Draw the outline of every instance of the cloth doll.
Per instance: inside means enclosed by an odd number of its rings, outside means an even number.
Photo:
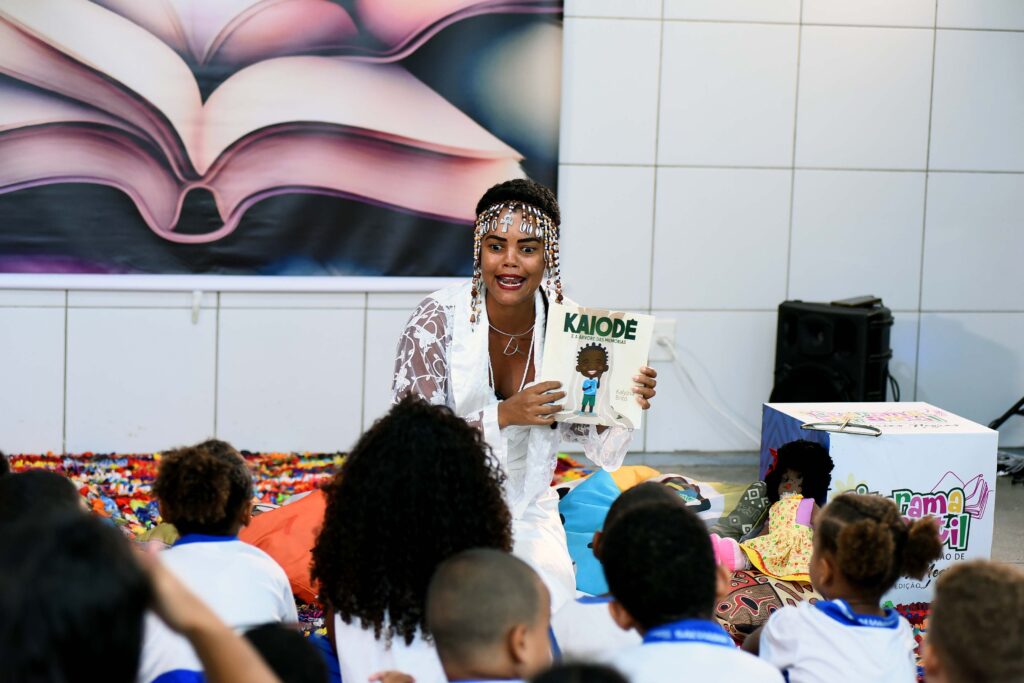
[[[834,466],[827,449],[819,443],[799,440],[785,444],[773,453],[775,459],[764,478],[766,492],[770,505],[767,523],[760,534],[743,542],[711,534],[712,544],[718,561],[731,571],[753,567],[765,574],[782,580],[809,581],[808,569],[813,547],[813,526],[819,507],[824,505]]]

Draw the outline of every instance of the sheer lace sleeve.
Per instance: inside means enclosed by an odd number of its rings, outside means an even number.
[[[421,396],[431,403],[437,405],[446,405],[454,409],[448,353],[451,346],[451,327],[449,323],[449,313],[443,304],[432,298],[426,298],[412,315],[400,337],[397,350],[391,402],[395,403],[411,393]],[[497,433],[497,412],[496,408],[460,416],[470,424],[483,430],[486,438],[492,436],[490,432]]]
[[[451,341],[451,337],[445,309],[436,299],[430,298],[424,300],[412,315],[401,335],[398,343],[392,392],[393,404],[411,393],[418,394],[433,404],[450,405],[449,368],[447,353]]]
[[[599,435],[596,427],[592,425],[561,423],[561,438],[565,441],[578,443],[582,444],[586,457],[605,470],[614,471],[622,465],[633,435],[633,430],[621,427],[610,427]]]

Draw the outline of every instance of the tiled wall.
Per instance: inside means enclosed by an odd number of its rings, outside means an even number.
[[[669,363],[657,363],[662,378],[655,410],[633,447],[650,451],[750,449],[755,443],[698,397],[698,390],[756,432],[762,402],[770,392],[777,304],[788,298],[824,300],[868,293],[881,296],[895,313],[893,370],[907,399],[924,400],[987,423],[1024,393],[1024,4],[1014,0],[571,0],[567,2],[560,194],[564,217],[563,250],[568,294],[587,303],[654,312],[677,320],[677,351],[696,387]],[[395,339],[420,294],[205,294],[195,322],[188,293],[0,292],[0,450],[148,450],[217,435],[250,449],[345,449],[387,405]],[[1002,429],[1001,445],[1024,445],[1024,418],[1015,418]]]

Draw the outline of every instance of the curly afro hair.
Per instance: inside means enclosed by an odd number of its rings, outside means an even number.
[[[839,572],[865,596],[872,599],[879,598],[892,587],[901,575],[922,579],[932,563],[941,556],[942,548],[937,526],[933,518],[916,519],[909,523],[901,516],[894,501],[880,496],[845,493],[835,497],[819,514],[815,530],[816,553],[820,549],[834,556]]]
[[[229,535],[237,532],[238,526],[254,495],[252,476],[244,459],[231,445],[223,441],[211,439],[197,445],[175,449],[163,454],[156,479],[152,490],[158,501],[163,520],[174,525],[181,535],[196,533],[212,535]]]
[[[826,502],[827,492],[831,482],[831,475],[834,465],[827,449],[819,443],[803,440],[797,440],[785,444],[778,449],[776,462],[765,476],[765,482],[770,503],[779,502],[779,487],[783,474],[789,469],[802,475],[802,495],[806,498],[812,498],[820,506],[824,506]]]
[[[362,628],[372,628],[377,639],[400,636],[410,645],[419,630],[425,633],[425,601],[430,578],[440,562],[463,550],[484,547],[507,551],[512,550],[511,517],[503,498],[504,479],[480,432],[445,407],[432,405],[412,394],[401,400],[361,437],[333,480],[324,487],[327,503],[323,525],[313,550],[312,576],[320,585],[320,597],[350,625],[358,617]]]
[[[547,215],[556,226],[560,225],[560,210],[556,196],[550,189],[530,179],[514,179],[493,186],[486,191],[477,204],[475,212],[478,216],[488,208],[496,204],[507,201],[519,201],[535,207]]]

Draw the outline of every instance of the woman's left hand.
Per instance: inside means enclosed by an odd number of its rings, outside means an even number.
[[[656,394],[656,383],[657,372],[651,367],[645,366],[640,369],[640,373],[633,378],[636,385],[633,390],[637,397],[638,402],[644,410],[650,409],[650,402]]]

